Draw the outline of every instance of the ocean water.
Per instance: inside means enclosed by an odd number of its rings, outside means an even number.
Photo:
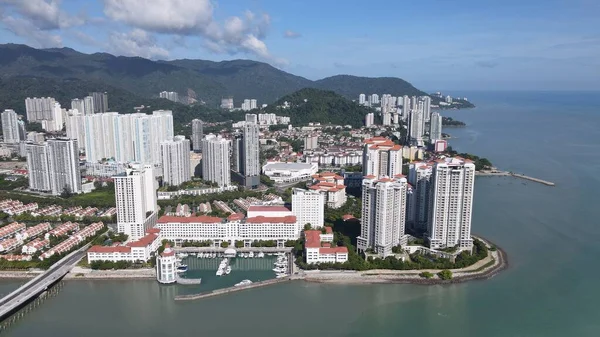
[[[531,337],[600,336],[599,282],[600,230],[600,112],[599,93],[514,93],[460,92],[479,107],[471,110],[442,112],[468,124],[466,128],[444,130],[454,136],[450,143],[455,149],[488,157],[497,167],[553,181],[558,185],[552,187],[507,177],[498,178],[480,177],[476,180],[473,231],[490,239],[507,251],[510,267],[493,279],[446,286],[388,285],[327,285],[298,282],[283,284],[192,302],[175,302],[171,299],[178,293],[177,287],[161,286],[152,281],[69,281],[58,296],[47,301],[6,332],[7,336],[155,336],[242,336],[253,337],[276,336],[442,336]],[[16,287],[16,283],[0,283],[0,291]]]

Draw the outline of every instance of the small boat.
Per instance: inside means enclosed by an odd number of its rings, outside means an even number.
[[[272,269],[274,272],[278,273],[282,273],[286,271],[286,269],[282,268],[276,268]]]
[[[183,273],[187,271],[188,270],[188,266],[184,264],[177,266],[177,272],[179,273]]]
[[[228,274],[226,275],[230,274],[232,269],[231,270],[231,266],[227,266],[225,270],[225,274]]]
[[[182,259],[188,257],[188,254],[186,253],[179,253],[178,252],[177,257]]]
[[[242,257],[247,258],[248,256],[248,254],[244,254],[244,256]]]
[[[254,252],[250,252],[249,254],[249,258],[253,258],[254,256]]]
[[[258,254],[258,258],[264,258],[265,254],[263,252],[259,252]]]
[[[282,268],[287,267],[287,263],[281,263],[277,262],[273,264],[277,267],[278,267]]]
[[[280,279],[278,278],[283,278],[288,276],[287,274],[281,273],[279,274],[278,275],[277,273],[276,278]]]
[[[246,279],[242,281],[234,285],[234,286],[238,287],[239,286],[245,286],[249,285],[253,283],[251,280]]]
[[[216,273],[216,276],[222,276],[223,274],[223,269],[218,269]]]

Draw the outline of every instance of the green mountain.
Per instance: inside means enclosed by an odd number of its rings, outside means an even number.
[[[398,78],[371,78],[342,75],[330,77],[314,81],[282,71],[265,63],[247,60],[239,60],[216,62],[201,60],[192,60],[154,61],[138,57],[115,56],[105,53],[84,54],[69,48],[37,49],[25,45],[13,44],[0,44],[0,78],[31,77],[52,79],[57,81],[78,79],[83,81],[96,83],[131,92],[141,97],[157,97],[160,91],[175,91],[185,96],[189,88],[194,91],[198,99],[205,101],[208,107],[217,108],[222,97],[233,96],[237,106],[244,98],[256,98],[260,104],[273,102],[300,89],[310,87],[326,90],[331,90],[355,101],[360,93],[389,93],[395,95],[421,95],[425,93],[413,87],[410,83]],[[16,92],[15,96],[23,96]]]
[[[319,122],[323,124],[350,125],[354,127],[358,127],[362,126],[366,114],[374,110],[357,104],[332,91],[328,91],[312,88],[305,88],[291,94],[283,97],[273,104],[266,108],[267,113],[276,113],[277,115],[290,116],[292,125],[305,125],[310,122]],[[281,108],[285,101],[289,104],[289,108]]]

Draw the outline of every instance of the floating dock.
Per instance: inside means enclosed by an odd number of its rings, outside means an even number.
[[[180,295],[175,297],[175,301],[182,301],[195,300],[227,294],[236,292],[244,290],[257,288],[275,284],[286,282],[291,280],[291,277],[283,277],[285,278],[274,279],[256,282],[245,286],[235,286],[227,288],[214,290],[212,291],[203,293],[186,295]]]
[[[547,186],[555,186],[555,183],[537,178],[532,177],[521,174],[511,172],[503,171],[478,171],[475,175],[482,176],[509,176],[523,179],[535,182],[540,183]]]

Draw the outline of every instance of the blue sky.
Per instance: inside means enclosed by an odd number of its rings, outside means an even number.
[[[219,60],[246,58],[264,61],[289,72],[312,79],[339,74],[400,77],[426,90],[444,89],[459,90],[479,89],[560,90],[600,90],[600,0],[455,0],[423,0],[419,1],[389,0],[356,1],[350,0],[121,0],[0,0],[0,42],[25,43],[35,47],[50,47],[67,46],[86,53],[105,51],[113,54],[161,59],[193,58]]]

